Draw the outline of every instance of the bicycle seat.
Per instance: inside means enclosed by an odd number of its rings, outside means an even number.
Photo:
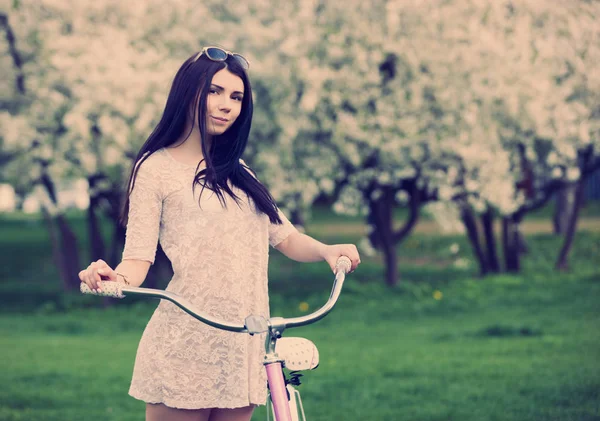
[[[306,338],[294,337],[286,337],[278,339],[275,347],[275,351],[282,360],[283,358],[285,367],[293,371],[311,370],[316,368],[319,364],[319,355],[318,350],[314,343]]]

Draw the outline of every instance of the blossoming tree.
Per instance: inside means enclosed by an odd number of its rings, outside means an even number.
[[[125,178],[133,156],[158,119],[166,98],[169,82],[178,65],[201,46],[216,43],[241,52],[250,59],[256,106],[248,159],[276,197],[299,221],[319,194],[333,197],[335,211],[364,214],[369,226],[369,244],[385,255],[387,284],[398,282],[396,247],[414,228],[423,205],[434,201],[458,208],[483,273],[499,269],[493,227],[494,215],[503,217],[506,268],[518,269],[517,228],[526,213],[546,202],[553,192],[569,183],[581,182],[598,164],[598,77],[588,71],[598,60],[598,4],[581,1],[551,3],[519,0],[490,3],[467,0],[406,2],[393,0],[331,2],[255,0],[235,3],[150,0],[132,5],[113,0],[82,2],[74,0],[22,0],[0,14],[0,23],[6,34],[4,63],[12,65],[9,111],[2,113],[1,159],[7,161],[0,174],[22,193],[39,183],[48,195],[47,206],[63,229],[62,238],[70,237],[54,192],[56,184],[83,177],[91,188],[88,221],[93,259],[105,255],[98,222],[99,213],[115,220],[115,240],[123,239],[123,228],[116,222]],[[392,214],[399,205],[409,208],[409,218],[398,228]],[[486,245],[479,244],[478,217],[483,221]]]
[[[385,253],[388,284],[397,282],[395,246],[414,225],[420,206],[430,200],[447,201],[458,207],[483,273],[499,270],[493,227],[494,214],[502,216],[507,270],[518,270],[518,225],[526,213],[544,204],[560,187],[582,178],[597,166],[597,158],[588,160],[585,172],[577,169],[577,143],[598,154],[589,142],[597,142],[597,130],[593,125],[593,99],[598,89],[588,76],[585,87],[580,82],[597,58],[597,30],[593,20],[598,16],[598,6],[584,2],[541,4],[530,1],[486,3],[464,0],[431,2],[380,1],[368,3],[322,4],[315,18],[318,41],[309,48],[302,64],[303,89],[288,98],[289,105],[280,108],[280,122],[295,128],[287,134],[295,140],[280,144],[288,154],[300,145],[303,167],[320,166],[323,186],[334,184],[339,197],[334,209],[343,212],[363,212],[371,226],[370,243]],[[393,230],[392,208],[407,204],[412,214],[400,230]],[[481,214],[487,246],[480,244],[476,215]],[[564,73],[570,60],[578,62],[579,72]],[[577,91],[586,92],[587,106],[573,99]],[[579,46],[578,52],[565,48],[570,42]],[[322,157],[334,158],[325,166]],[[319,146],[311,148],[304,145],[310,141]]]

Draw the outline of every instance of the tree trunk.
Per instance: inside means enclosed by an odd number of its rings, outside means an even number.
[[[60,215],[54,218],[50,214],[46,208],[42,207],[42,211],[50,237],[53,257],[53,260],[58,269],[59,275],[63,283],[63,287],[66,291],[79,289],[80,281],[78,275],[80,270],[77,243],[76,237],[68,225],[64,216]]]
[[[42,206],[41,210],[46,226],[50,239],[51,246],[53,258],[53,262],[58,269],[59,275],[62,281],[68,278],[66,269],[63,264],[63,259],[60,250],[61,250],[59,236],[56,230],[55,222],[46,208]]]
[[[395,245],[393,238],[392,204],[388,202],[388,198],[384,195],[376,201],[371,201],[369,207],[374,220],[376,233],[374,234],[377,239],[376,243],[384,254],[385,272],[385,281],[388,286],[396,286],[399,280],[399,273],[397,265],[397,259]]]
[[[393,244],[385,243],[383,249],[385,266],[386,268],[385,279],[387,286],[394,286],[398,284],[399,278],[399,274],[397,257],[396,250]]]
[[[124,246],[126,231],[120,220],[121,208],[122,194],[118,186],[113,184],[110,188],[98,195],[97,199],[99,204],[103,199],[108,205],[107,216],[112,223],[112,231],[113,231],[109,249],[107,252],[108,261],[106,262],[113,268],[117,266],[121,261],[122,253]]]
[[[25,79],[23,68],[23,61],[16,45],[16,38],[11,26],[8,21],[8,15],[4,12],[0,14],[0,29],[4,30],[6,39],[8,44],[8,50],[12,59],[16,72],[16,86],[19,93],[23,95],[26,94]]]
[[[555,208],[553,218],[554,233],[558,235],[564,235],[567,231],[571,218],[574,207],[576,191],[576,184],[572,184],[561,189],[556,193],[555,204]]]
[[[87,217],[88,233],[90,249],[90,257],[91,261],[95,261],[99,259],[107,259],[105,252],[105,244],[101,229],[101,226],[96,215],[97,199],[90,197],[90,204],[87,211]]]
[[[485,276],[489,271],[488,263],[480,242],[478,233],[476,220],[471,209],[468,205],[464,204],[461,207],[461,219],[466,229],[468,238],[471,244],[474,253],[478,261],[480,272],[480,276]]]
[[[110,250],[108,254],[109,261],[107,262],[110,266],[114,268],[121,262],[122,252],[124,247],[125,235],[126,231],[122,224],[118,220],[113,222],[114,224],[112,240]]]
[[[485,238],[486,244],[486,256],[489,267],[490,272],[495,273],[500,273],[500,266],[497,254],[496,242],[494,230],[493,228],[494,218],[493,210],[489,207],[486,212],[481,217]]]
[[[303,211],[297,208],[296,208],[291,211],[290,216],[290,222],[295,226],[301,230],[305,227],[305,223],[306,223]]]
[[[504,217],[502,221],[502,234],[504,254],[505,266],[506,271],[510,273],[515,273],[519,272],[520,268],[518,240],[518,230],[515,224],[510,217]]]
[[[59,270],[65,290],[72,290],[79,289],[80,281],[78,275],[80,268],[79,250],[77,244],[77,240],[64,215],[59,213],[52,218],[49,212],[45,210],[49,214],[48,216],[55,221],[58,232],[57,238],[58,250],[56,250],[55,255],[59,261]],[[58,209],[58,202],[56,189],[53,181],[45,170],[44,162],[42,165],[42,174],[40,178],[40,182],[44,187],[54,207]]]
[[[521,254],[527,254],[529,250],[528,247],[527,242],[520,228],[520,222],[513,222],[513,227],[516,244],[517,252]]]
[[[80,280],[78,274],[81,269],[80,264],[79,253],[76,236],[70,228],[64,215],[56,215],[56,221],[60,235],[61,253],[62,264],[65,271],[65,276],[63,279],[63,283],[66,290],[79,290]]]
[[[375,210],[373,204],[369,201],[369,211],[367,217],[367,224],[369,228],[369,231],[367,235],[371,245],[374,249],[379,250],[381,249],[381,241],[379,237],[378,227],[377,223],[377,219],[375,216]]]
[[[367,192],[365,198],[369,204],[369,214],[367,218],[367,223],[375,228],[368,235],[372,246],[378,250],[383,250],[386,267],[386,284],[389,286],[395,286],[400,280],[400,275],[398,267],[398,262],[396,254],[396,246],[402,242],[412,231],[418,221],[420,209],[423,200],[427,200],[425,193],[417,189],[415,182],[405,187],[409,197],[409,217],[401,227],[394,232],[393,211],[395,204],[395,197],[397,190],[390,187],[381,187],[382,193],[380,197],[375,201],[370,199],[371,195],[371,191]]]
[[[572,208],[569,213],[570,215],[567,227],[566,228],[564,241],[555,265],[557,270],[568,270],[568,257],[576,231],[576,226],[578,221],[579,213],[585,190],[585,179],[583,175],[577,183],[575,191],[575,196]]]
[[[395,286],[399,281],[399,273],[397,265],[397,260],[395,244],[393,240],[393,228],[392,207],[390,203],[387,203],[386,197],[383,197],[381,201],[378,202],[378,214],[381,221],[381,226],[379,230],[382,241],[382,249],[383,249],[386,271],[385,281],[388,286]]]

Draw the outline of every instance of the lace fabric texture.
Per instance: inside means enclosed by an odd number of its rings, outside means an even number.
[[[172,264],[174,275],[165,290],[182,295],[205,313],[226,321],[241,323],[249,314],[269,316],[267,273],[269,245],[275,246],[296,230],[281,211],[282,225],[272,224],[267,216],[259,213],[243,191],[231,187],[241,201],[240,206],[225,194],[227,206],[223,207],[214,193],[206,188],[200,197],[201,188],[197,186],[193,194],[192,184],[196,168],[177,161],[163,148],[151,155],[140,165],[130,199],[129,218],[123,259],[139,259],[154,262],[158,240]],[[188,409],[240,407],[266,403],[266,376],[263,364],[265,335],[253,335],[222,331],[205,325],[194,319],[170,302],[161,301],[147,325],[138,347],[129,395],[149,403],[162,403],[171,407]]]

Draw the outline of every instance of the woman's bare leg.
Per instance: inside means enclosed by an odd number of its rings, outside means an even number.
[[[217,408],[212,409],[209,421],[251,421],[253,411],[256,405],[251,405],[246,407],[229,409]]]
[[[211,409],[205,409],[191,410],[171,408],[163,404],[146,404],[146,421],[208,421],[211,414]]]

